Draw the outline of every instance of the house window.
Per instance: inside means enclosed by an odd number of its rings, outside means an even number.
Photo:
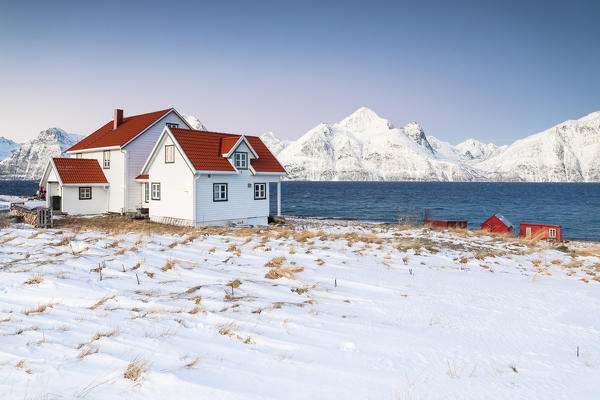
[[[238,152],[234,153],[234,165],[236,169],[247,169],[248,167],[248,154],[244,152]]]
[[[152,183],[151,186],[151,196],[152,200],[160,200],[161,196],[161,184],[159,183]]]
[[[166,145],[165,148],[165,163],[173,163],[175,162],[174,157],[175,159],[175,146],[173,145]]]
[[[178,128],[179,126],[179,124],[177,123],[166,123],[166,126],[170,128]]]
[[[227,201],[228,199],[227,195],[228,197],[227,191],[228,187],[227,183],[216,183],[214,184],[213,185],[213,201],[217,202],[218,201]]]
[[[90,187],[79,187],[79,200],[88,200],[92,199],[92,188]]]
[[[556,229],[551,229],[553,228],[549,229],[549,237],[552,238],[556,238]]]
[[[254,186],[254,198],[255,200],[259,200],[266,199],[266,183],[255,183]]]
[[[111,154],[109,150],[103,152],[103,168],[105,169],[109,169],[110,167],[110,154]]]
[[[146,182],[144,184],[144,199],[145,203],[148,203],[149,201],[150,192],[149,188],[149,184],[150,183]]]
[[[82,153],[76,153],[75,156],[75,158],[80,159],[82,158]]]

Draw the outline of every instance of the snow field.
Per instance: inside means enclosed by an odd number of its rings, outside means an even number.
[[[113,234],[111,230],[81,230],[74,224],[51,230],[37,230],[21,225],[0,230],[0,398],[104,398],[157,399],[190,397],[218,399],[323,398],[397,399],[486,398],[595,398],[600,388],[600,247],[594,243],[571,243],[561,251],[552,245],[482,235],[342,222],[292,220],[290,226],[261,229],[238,228],[182,229],[181,234],[157,233],[139,221],[138,232]]]

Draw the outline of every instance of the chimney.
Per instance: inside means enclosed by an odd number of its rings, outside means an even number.
[[[114,112],[114,119],[113,130],[116,130],[123,122],[123,110],[121,109],[115,109]]]

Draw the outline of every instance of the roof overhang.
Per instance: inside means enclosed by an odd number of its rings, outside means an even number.
[[[69,154],[84,153],[94,152],[110,150],[119,150],[122,148],[119,146],[110,146],[106,147],[88,148],[86,148],[86,149],[66,151],[65,154]]]

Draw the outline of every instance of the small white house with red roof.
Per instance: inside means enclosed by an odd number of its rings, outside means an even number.
[[[264,225],[268,222],[269,211],[270,183],[278,183],[277,193],[280,194],[280,178],[286,174],[285,170],[260,139],[255,136],[229,134],[176,128],[166,126],[142,169],[138,180],[146,186],[144,201],[147,205],[150,219],[157,222],[196,226],[235,224]],[[278,194],[277,202],[278,214],[280,214],[281,200]]]
[[[274,182],[278,184],[277,210],[280,215],[280,180],[287,172],[258,137],[193,130],[175,108],[123,118],[123,110],[116,109],[113,119],[66,151],[69,158],[55,158],[50,161],[39,186],[46,187],[47,205],[71,214],[134,213],[147,210],[151,219],[157,222],[194,226],[215,225],[229,223],[266,224],[269,213],[269,183]]]

